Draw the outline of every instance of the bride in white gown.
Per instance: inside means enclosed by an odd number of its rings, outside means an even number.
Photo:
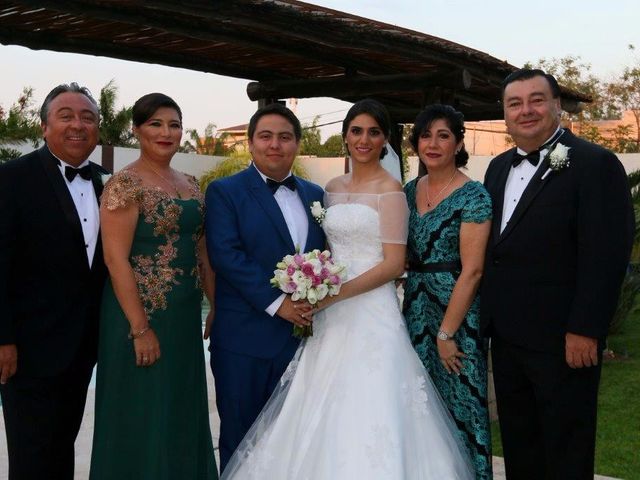
[[[347,265],[349,281],[344,284],[339,295],[323,300],[313,322],[314,335],[303,342],[269,401],[224,470],[221,479],[318,480],[352,480],[361,478],[369,480],[438,480],[471,479],[475,476],[464,449],[458,442],[455,427],[412,346],[399,307],[393,280],[403,271],[409,209],[400,185],[380,166],[379,159],[389,133],[388,115],[382,105],[372,100],[363,100],[352,107],[343,123],[343,133],[353,164],[353,173],[331,180],[325,198],[326,214],[323,225],[334,260]]]

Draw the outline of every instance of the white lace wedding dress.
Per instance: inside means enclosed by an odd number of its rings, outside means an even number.
[[[394,283],[390,282],[379,288],[333,305],[315,316],[313,336],[303,342],[269,401],[225,469],[221,479],[318,480],[426,480],[475,479],[471,465],[456,439],[453,423],[412,347],[398,303]],[[384,194],[342,194],[328,193],[325,197],[326,215],[323,225],[334,259],[348,266],[350,279],[373,267],[382,260],[382,242],[406,243],[408,210],[403,192]]]

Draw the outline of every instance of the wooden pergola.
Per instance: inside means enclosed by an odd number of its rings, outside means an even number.
[[[266,103],[283,98],[331,97],[350,102],[368,97],[377,99],[387,106],[397,127],[390,142],[398,152],[403,123],[412,123],[418,113],[425,105],[436,102],[451,104],[464,113],[467,121],[501,118],[500,83],[515,67],[482,52],[439,38],[396,26],[293,0],[172,0],[0,0],[0,43],[20,45],[31,48],[105,56],[134,61],[167,65],[252,80],[247,89],[248,98]],[[562,88],[563,109],[576,112],[589,98],[577,92]]]

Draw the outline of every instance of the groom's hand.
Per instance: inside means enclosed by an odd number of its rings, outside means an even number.
[[[295,325],[302,326],[307,326],[311,325],[312,319],[303,317],[304,313],[310,310],[310,308],[306,302],[293,302],[290,296],[287,295],[281,305],[276,312],[277,315]]]
[[[598,364],[597,345],[597,339],[576,334],[570,333],[566,333],[565,339],[566,341],[565,347],[566,361],[570,368],[580,368],[594,366]]]
[[[17,349],[15,344],[8,344],[6,345],[0,345],[0,384],[6,384],[9,378],[13,376],[17,369]]]

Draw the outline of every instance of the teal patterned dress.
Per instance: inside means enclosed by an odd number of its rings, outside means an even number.
[[[459,349],[466,354],[460,376],[448,374],[440,362],[436,341],[436,335],[446,310],[459,273],[459,267],[450,271],[428,272],[410,271],[406,282],[403,309],[412,343],[447,406],[459,429],[461,438],[468,449],[476,470],[476,479],[492,479],[491,441],[487,397],[487,357],[488,341],[479,334],[479,297],[475,298],[463,322],[454,337]],[[491,199],[481,183],[473,181],[468,182],[453,192],[432,210],[421,216],[416,207],[416,179],[406,185],[405,190],[410,210],[408,248],[409,259],[411,264],[460,263],[459,243],[461,222],[483,223],[491,218]]]

